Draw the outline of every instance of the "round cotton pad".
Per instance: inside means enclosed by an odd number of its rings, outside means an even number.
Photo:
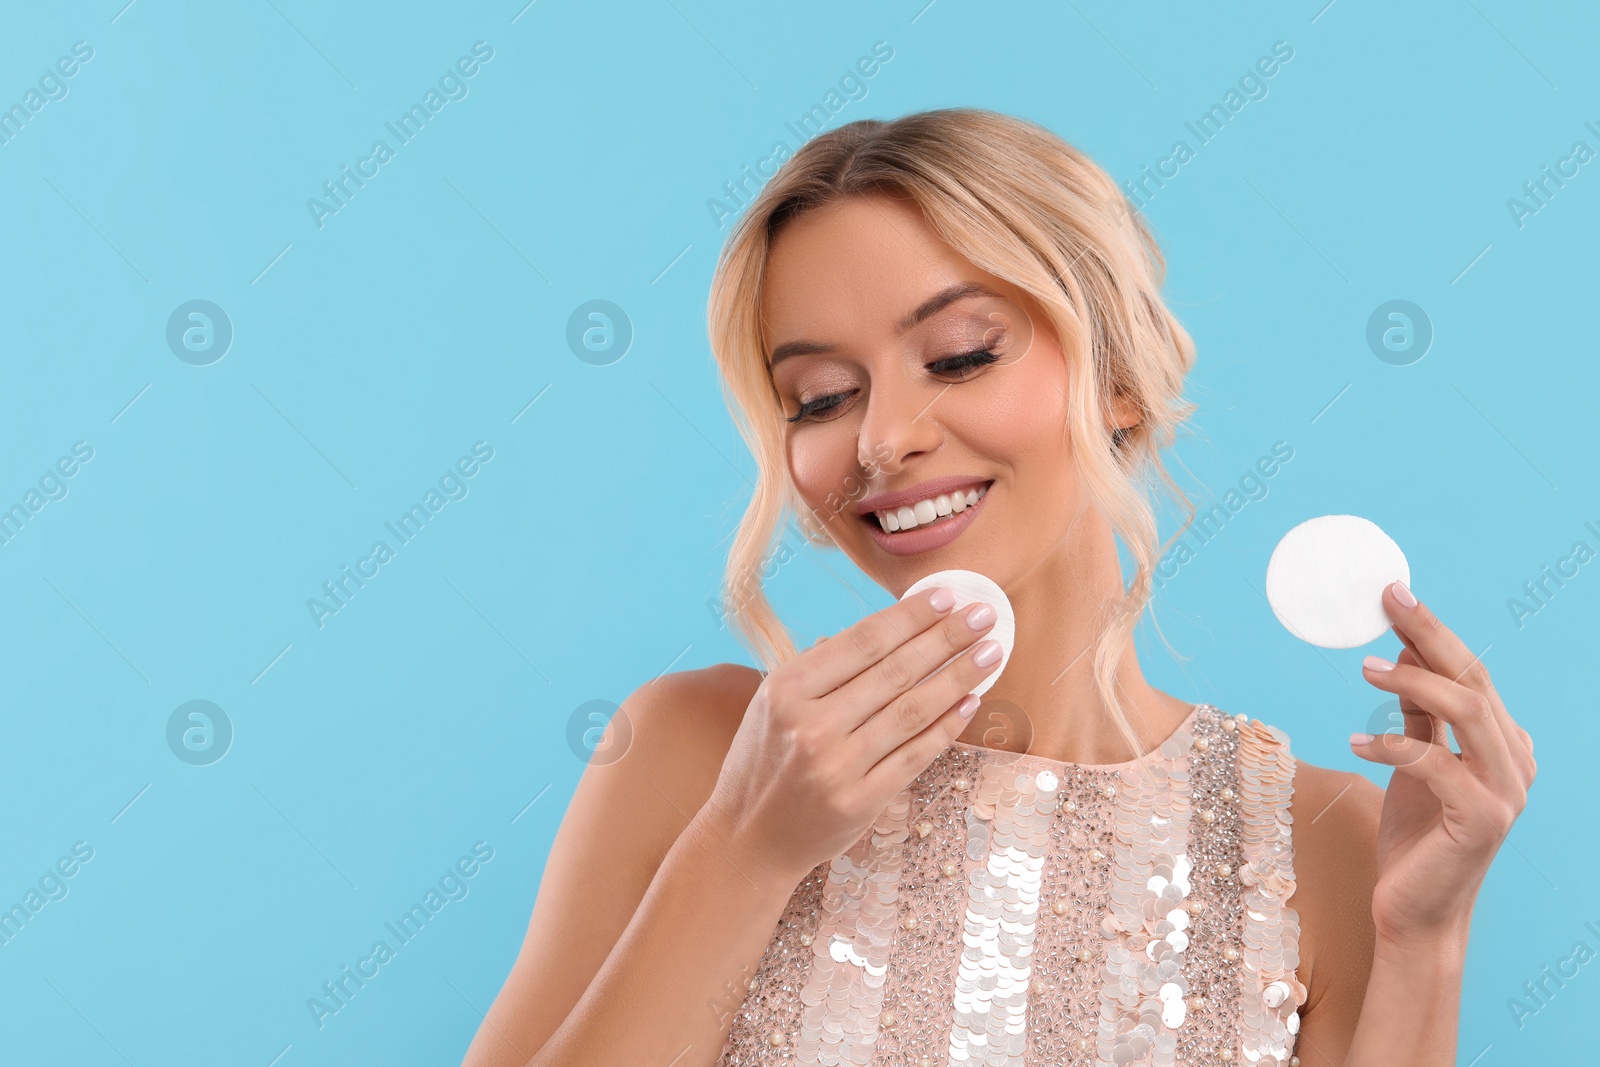
[[[1396,579],[1409,583],[1409,567],[1400,547],[1373,522],[1355,515],[1327,515],[1305,521],[1286,533],[1273,551],[1266,572],[1266,595],[1276,616],[1292,634],[1314,645],[1327,648],[1352,648],[1371,642],[1392,626],[1381,602],[1382,590]]]
[[[902,595],[901,600],[935,586],[944,586],[954,594],[956,603],[951,613],[959,612],[971,604],[979,601],[993,605],[998,619],[984,638],[996,640],[1002,648],[1002,657],[997,667],[978,682],[971,692],[980,696],[996,682],[1009,660],[1015,640],[1015,616],[1009,600],[1001,588],[988,577],[970,570],[950,569],[929,574],[916,582]]]

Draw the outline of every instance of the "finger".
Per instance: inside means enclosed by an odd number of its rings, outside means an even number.
[[[899,647],[830,694],[829,699],[855,710],[854,717],[843,722],[843,729],[855,731],[874,714],[927,677],[952,658],[978,642],[982,636],[993,628],[997,618],[995,610],[991,605],[971,604],[959,611],[953,612]],[[919,730],[926,725],[924,721],[916,726]]]
[[[805,696],[820,697],[833,691],[948,614],[954,605],[954,595],[947,589],[935,586],[865,617],[817,647],[807,651],[808,667],[804,677]]]
[[[910,739],[917,736],[997,668],[1001,658],[1000,645],[991,639],[982,639],[978,643],[905,692],[891,699],[861,724],[851,737],[861,742],[857,766],[864,775]]]
[[[1386,588],[1382,598],[1385,608],[1393,622],[1394,631],[1415,648],[1418,654],[1435,673],[1483,695],[1490,703],[1494,719],[1508,748],[1515,743],[1518,728],[1493,685],[1487,667],[1425,604],[1417,603],[1407,607],[1395,593],[1404,584],[1396,581]]]
[[[1506,835],[1518,810],[1489,790],[1466,768],[1458,757],[1442,746],[1394,734],[1377,735],[1358,734],[1351,737],[1352,750],[1363,759],[1393,767],[1394,771],[1420,780],[1438,799],[1449,823],[1484,834],[1484,841],[1492,840],[1497,844]]]
[[[975,667],[972,660],[973,652],[968,652],[941,670],[939,676],[960,670],[963,679],[944,692],[957,691],[959,695],[944,712],[914,735],[904,739],[867,770],[864,778],[872,788],[890,792],[916,777],[965,730],[982,701],[970,691],[988,670]],[[939,697],[929,697],[930,702],[936,707]],[[965,716],[961,714],[964,701],[968,712]]]
[[[1426,741],[1448,746],[1448,731],[1445,721],[1417,703],[1412,694],[1408,692],[1399,694],[1399,703],[1403,718],[1401,733]],[[1412,648],[1408,646],[1397,655],[1397,664],[1428,668]]]
[[[1362,670],[1370,683],[1383,690],[1401,695],[1403,712],[1408,698],[1412,703],[1449,724],[1465,759],[1485,780],[1498,786],[1514,784],[1516,777],[1508,747],[1488,699],[1478,692],[1415,665],[1398,663],[1385,670],[1375,665],[1388,663],[1376,656],[1367,656]],[[1414,718],[1408,714],[1406,736],[1411,739],[1443,744],[1443,735],[1421,736],[1413,732]]]
[[[1410,652],[1417,665],[1432,670],[1432,666],[1418,650],[1413,640],[1400,630],[1396,628],[1391,630],[1402,643],[1404,650]]]

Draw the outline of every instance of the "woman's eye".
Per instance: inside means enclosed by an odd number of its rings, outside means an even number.
[[[987,349],[983,349],[934,362],[928,368],[939,374],[962,376],[968,371],[997,362],[1000,357]]]
[[[815,415],[823,414],[838,407],[853,394],[854,390],[844,393],[832,394],[814,399],[801,404],[795,416],[785,419],[791,423],[797,423],[809,419],[813,419]],[[819,419],[813,421],[825,421]]]
[[[997,362],[1001,357],[987,348],[947,358],[928,364],[928,369],[937,374],[965,378],[970,371]],[[802,403],[794,416],[785,418],[788,423],[799,423],[805,421],[827,421],[820,417],[838,409],[858,391],[850,390],[846,392],[826,395]]]

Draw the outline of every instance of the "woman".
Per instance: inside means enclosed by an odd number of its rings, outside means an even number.
[[[1161,693],[1143,680],[1131,640],[1159,555],[1152,509],[1135,480],[1163,470],[1159,454],[1192,408],[1180,396],[1195,346],[1158,297],[1163,257],[1111,179],[1075,149],[1031,123],[965,108],[848,124],[811,140],[771,179],[730,236],[713,282],[709,337],[760,478],[730,554],[725,598],[737,627],[769,671],[724,665],[664,677],[635,691],[614,719],[601,748],[632,730],[624,755],[590,762],[555,840],[521,954],[467,1056],[467,1065],[935,1064],[1452,1064],[1467,931],[1476,892],[1535,775],[1531,746],[1471,652],[1398,582],[1382,594],[1404,647],[1397,665],[1367,657],[1366,680],[1401,699],[1406,734],[1351,737],[1355,754],[1398,771],[1385,792],[1358,776],[1296,762],[1275,726]],[[1015,649],[977,716],[973,688],[995,670],[994,613],[936,588],[915,594],[798,653],[762,595],[759,576],[786,508],[895,596],[938,569],[978,569],[1003,587],[1016,613]],[[1138,567],[1124,588],[1117,536]]]

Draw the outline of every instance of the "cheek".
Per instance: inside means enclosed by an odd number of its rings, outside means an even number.
[[[854,435],[835,425],[814,425],[790,437],[787,453],[790,475],[803,502],[820,513],[830,512],[829,502],[843,499],[852,488],[856,443]]]
[[[1005,461],[1023,473],[1043,462],[1053,463],[1068,454],[1066,385],[1060,355],[1046,351],[1031,353],[1029,357],[992,376],[996,386],[975,399],[965,424],[965,434],[988,455]]]

